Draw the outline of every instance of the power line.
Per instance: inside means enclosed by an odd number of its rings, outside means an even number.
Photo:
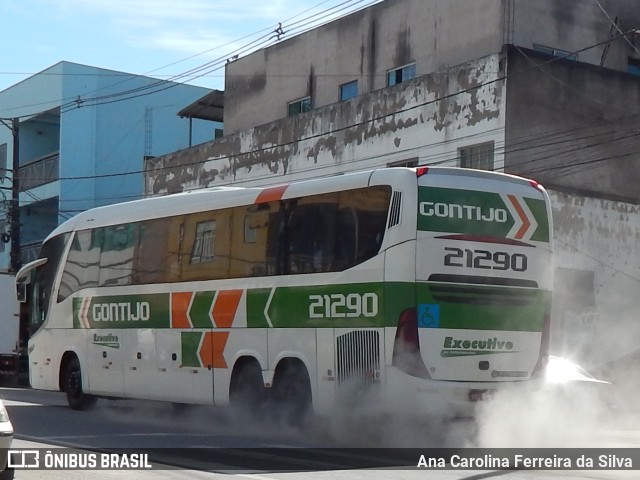
[[[534,64],[529,68],[501,77],[485,82],[465,90],[459,91],[437,99],[425,102],[391,113],[340,128],[331,130],[289,142],[270,146],[250,151],[219,158],[215,160],[230,160],[237,157],[245,155],[258,153],[280,147],[284,147],[292,144],[309,140],[352,128],[369,123],[377,121],[392,115],[396,115],[413,109],[422,107],[426,105],[442,101],[455,96],[466,93],[474,89],[481,88],[485,86],[515,75],[539,68],[558,59],[554,58],[540,64]],[[65,177],[59,179],[69,180],[73,179],[77,180],[114,177],[146,173],[146,169],[132,171],[100,175]],[[205,163],[199,160],[193,162],[181,164],[179,167],[187,167]],[[522,150],[522,148],[515,148],[517,144],[512,143],[510,151],[515,151]],[[168,170],[174,168],[174,166],[168,166],[157,170]],[[582,48],[581,51],[600,45],[600,44]],[[573,141],[577,140],[574,136],[563,141]],[[548,144],[539,144],[531,147],[539,148]],[[528,159],[526,163],[531,163],[537,159]],[[577,130],[569,129],[567,135]],[[422,149],[429,147],[429,145],[422,145]]]
[[[589,139],[593,137],[592,133],[588,132],[582,137],[568,136],[582,129],[582,126],[553,133],[543,132],[536,138],[529,136],[514,139],[508,149],[503,142],[497,144],[493,153],[505,155],[509,153],[523,152],[529,149],[560,146],[566,143]],[[606,142],[597,141],[586,146],[582,145],[564,150],[560,152],[541,152],[542,157],[531,157],[519,162],[511,162],[508,167],[515,168],[525,165],[532,165],[539,161],[605,144]],[[446,165],[458,160],[459,156],[457,152],[444,152],[428,156],[426,164],[431,166]],[[400,150],[393,152],[393,157],[402,156],[408,158],[411,153],[421,153],[438,146],[447,144],[450,140],[441,141]],[[342,162],[342,166],[355,166],[371,160],[380,158],[391,159],[389,154],[377,154],[369,156],[356,158]],[[495,132],[500,131],[502,127],[497,127],[491,130],[476,133],[457,138],[456,140],[467,140],[490,136]],[[545,167],[521,173],[523,175],[568,167],[572,165],[561,165],[557,166]],[[609,140],[609,143],[635,137],[637,134],[635,127],[631,126],[630,134],[617,137]],[[322,171],[331,167],[323,165],[304,170],[307,174]],[[101,197],[101,200],[135,198],[140,198],[140,195],[132,195],[112,197]],[[619,127],[608,131],[600,132],[600,136],[616,133],[624,133]],[[74,199],[66,199],[64,203],[91,201],[91,197]],[[274,177],[269,175],[262,177],[253,177],[252,181],[270,180]],[[550,140],[548,142],[531,144],[529,143],[546,138]],[[609,159],[610,157],[594,159],[592,163]],[[231,181],[219,185],[231,185],[235,182]],[[204,187],[193,187],[197,189]],[[493,170],[500,170],[498,167]]]
[[[241,55],[260,48],[269,43],[268,37],[272,32],[271,27],[252,34],[247,35],[225,45],[231,44],[263,32],[269,33],[224,55],[204,64],[163,80],[158,80],[146,85],[101,96],[83,97],[76,95],[61,100],[59,105],[55,106],[52,102],[48,102],[12,107],[13,110],[47,105],[46,112],[59,107],[62,114],[72,109],[88,105],[95,106],[102,104],[99,100],[108,100],[103,103],[113,103],[112,98],[122,98],[118,101],[128,100],[150,94],[146,93],[134,95],[139,92],[145,92],[151,89],[158,88],[157,92],[165,90],[174,86],[181,85],[180,80],[186,82],[200,78],[222,68],[227,60],[234,55]],[[329,17],[335,9],[339,7],[343,9],[345,4],[359,4],[364,0],[347,0],[307,18],[317,17],[316,21],[321,21]],[[142,77],[138,75],[121,73],[115,73],[113,75],[125,76],[128,77],[118,82],[93,91],[95,93]],[[326,3],[329,0],[325,0],[286,20],[286,22],[295,18]],[[45,112],[41,111],[18,116],[12,116],[6,119],[19,118],[29,118],[36,114]],[[216,47],[192,56],[193,57],[206,53],[222,47]],[[375,0],[367,5],[379,2]],[[186,59],[172,63],[176,64]],[[155,70],[167,67],[165,66]]]
[[[624,35],[622,31],[618,25],[617,22],[612,19],[604,8],[599,0],[594,0],[597,5],[606,17],[613,27],[617,30],[619,34],[621,34],[624,39],[632,48],[640,56],[640,50],[628,39],[626,35]]]
[[[220,158],[215,160],[230,160],[241,155],[245,155],[251,153],[257,153],[279,147],[283,147],[295,143],[304,141],[323,136],[340,131],[356,127],[363,124],[380,120],[389,116],[403,113],[410,110],[434,103],[446,100],[455,96],[460,95],[505,79],[514,75],[523,73],[530,70],[540,68],[545,65],[558,60],[558,58],[554,58],[540,64],[534,64],[530,68],[515,72],[507,76],[502,76],[461,91],[450,94],[434,100],[425,102],[388,114],[371,119],[366,122],[362,122],[349,125],[339,129],[330,130],[317,135],[299,139],[295,141],[271,146],[243,153]],[[76,179],[77,180],[87,179],[106,178],[137,174],[146,173],[146,169],[136,171],[115,173],[101,175],[61,177],[60,180]],[[601,42],[576,51],[576,53],[597,47],[605,42]],[[203,163],[203,161],[197,161],[192,163],[180,165],[180,167],[191,166]],[[167,166],[159,170],[176,168],[173,166]],[[423,145],[418,148],[423,149],[430,147],[429,145]],[[529,159],[526,163],[530,163],[537,159]],[[540,145],[535,145],[534,148],[540,148]],[[566,140],[567,141],[571,140],[575,141],[575,138]],[[563,168],[568,166],[560,166],[559,168]]]
[[[99,97],[87,98],[82,99],[82,105],[78,105],[77,100],[70,102],[67,109],[62,112],[63,113],[73,108],[87,105],[94,106],[128,100],[155,93],[180,85],[180,83],[172,83],[167,85],[168,82],[177,82],[186,78],[191,81],[223,68],[230,57],[235,57],[249,53],[272,43],[273,37],[268,37],[269,33],[248,44],[224,55],[214,60],[170,78],[166,80],[156,82],[149,85],[112,94]],[[358,4],[365,0],[348,0],[305,19],[314,19],[305,25],[313,24],[317,26],[317,22],[328,18],[335,13],[345,10],[351,3],[351,6]],[[375,0],[366,4],[363,8],[378,3],[379,0]],[[139,93],[143,91],[159,87],[151,92]],[[346,14],[351,14],[355,11],[351,10]],[[115,100],[111,100],[116,97],[122,97]],[[279,35],[276,40],[280,40]],[[282,31],[283,36],[286,32]],[[331,21],[336,20],[333,17]]]

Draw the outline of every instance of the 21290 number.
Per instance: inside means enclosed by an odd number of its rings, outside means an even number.
[[[449,247],[445,247],[445,252],[450,252],[444,256],[444,266],[475,268],[476,269],[488,269],[501,270],[505,271],[510,269],[517,272],[523,272],[527,270],[527,259],[526,255],[518,253],[512,254],[505,252],[492,252],[484,250],[474,250]]]
[[[378,296],[374,293],[366,293],[362,294],[352,293],[351,294],[309,295],[309,318],[357,318],[363,316],[369,318],[377,317],[378,311]]]

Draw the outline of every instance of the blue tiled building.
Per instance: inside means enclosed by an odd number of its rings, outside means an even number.
[[[33,258],[41,241],[57,225],[78,212],[97,206],[116,203],[141,197],[144,190],[143,162],[145,158],[161,155],[212,139],[222,123],[178,116],[178,112],[211,91],[204,88],[67,62],[61,62],[0,92],[0,117],[4,126],[0,124],[0,193],[0,233],[10,234],[9,207],[12,193],[13,119],[18,119],[19,156],[20,254],[23,263]],[[10,263],[10,244],[2,242],[0,246],[0,270],[7,269]]]

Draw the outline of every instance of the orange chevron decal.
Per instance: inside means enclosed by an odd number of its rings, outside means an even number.
[[[288,185],[279,185],[281,186],[270,187],[263,189],[255,200],[255,204],[263,203],[280,200],[288,187]]]
[[[229,336],[229,332],[205,332],[203,340],[198,355],[202,366],[206,368],[227,368],[227,364],[224,355],[224,350]]]
[[[205,333],[200,347],[198,352],[198,356],[200,360],[202,367],[207,368],[211,368],[213,363],[213,351],[212,332]]]
[[[513,238],[522,239],[528,230],[531,226],[531,223],[524,210],[514,195],[508,195],[508,197],[515,209],[522,222],[522,224]]]
[[[224,352],[228,338],[230,332],[213,332],[212,334],[213,356],[212,354],[213,366],[215,368],[227,368],[226,361],[224,357]]]
[[[176,292],[171,294],[171,328],[190,328],[192,327],[187,316],[188,309],[193,295],[191,292]]]
[[[227,290],[225,291],[219,291],[218,295],[215,301],[211,312],[216,326],[219,328],[231,328],[243,291],[244,290]]]

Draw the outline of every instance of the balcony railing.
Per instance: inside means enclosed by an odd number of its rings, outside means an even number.
[[[59,178],[59,152],[54,153],[46,156],[20,167],[19,172],[19,188],[21,192],[48,183],[55,181]]]

